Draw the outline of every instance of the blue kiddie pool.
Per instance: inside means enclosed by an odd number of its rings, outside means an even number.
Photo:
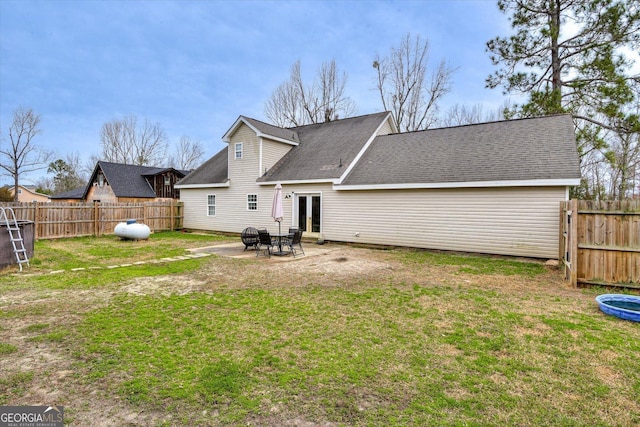
[[[596,297],[596,300],[600,308],[604,313],[624,319],[636,322],[640,322],[640,297],[636,296],[621,294],[604,294]]]

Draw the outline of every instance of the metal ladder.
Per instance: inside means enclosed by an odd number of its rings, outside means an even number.
[[[30,266],[27,252],[24,246],[24,241],[14,212],[12,208],[8,208],[0,207],[0,223],[5,223],[8,230],[13,249],[20,271],[23,270],[22,264]]]

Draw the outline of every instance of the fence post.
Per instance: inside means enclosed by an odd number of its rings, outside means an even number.
[[[39,208],[39,203],[34,203],[34,240],[37,240],[39,236],[38,224]]]
[[[571,261],[570,259],[571,265],[570,284],[573,286],[577,286],[578,269],[579,262],[578,245],[578,223],[579,219],[578,204],[578,200],[572,199],[570,203],[570,207],[572,212],[570,227],[570,241],[566,244],[570,245]]]
[[[174,204],[172,199],[170,202],[170,219],[169,217],[170,223],[170,230],[173,231],[174,229]]]
[[[93,205],[94,221],[94,233],[93,233],[96,237],[100,237],[99,222],[99,202],[94,201]]]

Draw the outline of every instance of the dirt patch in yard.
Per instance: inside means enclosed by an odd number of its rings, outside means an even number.
[[[73,350],[64,346],[64,340],[56,340],[54,335],[44,340],[38,339],[44,334],[73,329],[83,318],[85,313],[109,304],[111,299],[120,295],[162,295],[215,292],[224,289],[255,287],[267,288],[317,286],[361,286],[372,280],[397,286],[468,287],[502,291],[515,301],[521,295],[553,295],[558,298],[587,298],[561,280],[556,269],[532,278],[475,275],[460,273],[457,266],[407,265],[390,251],[344,246],[338,246],[317,256],[302,257],[292,262],[263,262],[250,259],[243,260],[221,257],[211,257],[204,267],[187,274],[139,278],[91,290],[68,291],[24,289],[4,292],[0,297],[0,309],[9,314],[3,315],[0,330],[0,342],[9,346],[0,355],[0,393],[8,396],[8,405],[40,405],[63,404],[69,425],[82,426],[181,424],[168,411],[162,413],[142,411],[100,388],[100,381],[86,382],[82,377],[85,373],[77,369]],[[311,421],[274,414],[272,418],[254,419],[254,425],[329,426],[333,423]],[[520,333],[539,334],[540,325],[534,325]],[[452,347],[443,350],[444,354],[457,354],[458,350]],[[528,309],[535,313],[539,304],[532,302]],[[610,372],[603,370],[601,375],[606,379],[613,377]],[[435,302],[426,300],[419,302],[427,307]],[[531,299],[526,299],[517,302],[526,305]],[[494,381],[501,382],[504,378],[494,377]]]

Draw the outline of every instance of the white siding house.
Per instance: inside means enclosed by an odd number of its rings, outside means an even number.
[[[328,240],[546,258],[556,258],[558,254],[559,202],[568,199],[568,186],[579,184],[580,175],[572,119],[569,115],[495,122],[398,134],[389,113],[379,113],[331,122],[284,129],[241,116],[223,137],[228,146],[177,184],[184,204],[184,227],[238,233],[248,226],[277,230],[277,225],[270,216],[274,185],[281,182],[284,196],[284,226],[295,226],[305,230],[305,237],[321,237]]]

